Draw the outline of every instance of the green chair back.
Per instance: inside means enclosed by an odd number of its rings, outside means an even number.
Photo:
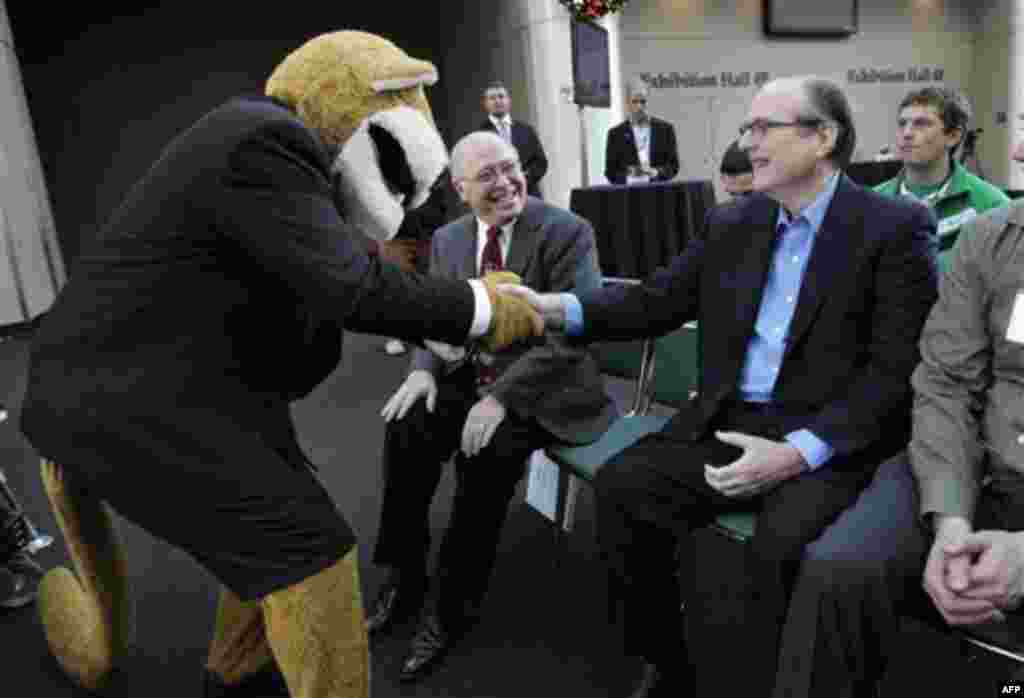
[[[640,374],[643,341],[639,340],[632,341],[612,341],[596,342],[590,345],[590,349],[598,364],[602,374],[630,380],[638,378]]]
[[[699,378],[699,354],[698,331],[695,323],[690,323],[656,340],[653,382],[651,398],[655,402],[678,408],[689,400],[692,394],[698,390]]]

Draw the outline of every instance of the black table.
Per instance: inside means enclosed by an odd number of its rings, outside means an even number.
[[[707,210],[715,205],[714,189],[710,180],[692,180],[622,186],[604,185],[572,189],[570,201],[571,210],[591,222],[595,230],[601,271],[606,276],[644,278],[658,267],[666,264],[683,249],[691,238],[700,236]]]
[[[873,187],[896,176],[902,168],[902,162],[897,160],[888,160],[884,161],[869,161],[850,163],[844,170],[845,174],[855,182],[865,187]]]

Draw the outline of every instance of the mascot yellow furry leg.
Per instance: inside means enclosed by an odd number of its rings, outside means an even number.
[[[68,675],[80,685],[91,690],[103,689],[128,648],[132,633],[132,610],[128,591],[124,557],[109,511],[104,503],[79,487],[60,465],[44,460],[41,465],[42,479],[77,574],[63,567],[54,567],[43,577],[39,592],[39,608],[45,633],[54,656]]]
[[[265,690],[284,689],[275,683],[278,665],[292,698],[352,698],[369,695],[369,651],[359,585],[357,552],[354,548],[336,564],[297,584],[269,595],[258,601],[245,602],[226,589],[222,589],[207,668],[213,674],[206,687],[208,697],[247,683],[260,674]]]

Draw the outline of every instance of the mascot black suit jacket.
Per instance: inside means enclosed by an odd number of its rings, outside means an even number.
[[[317,137],[286,107],[263,97],[233,100],[208,114],[169,145],[77,261],[64,288],[35,335],[21,426],[41,455],[63,465],[129,519],[190,552],[238,595],[250,599],[291,584],[334,562],[354,544],[352,533],[312,474],[296,440],[288,406],[328,375],[340,359],[342,327],[412,340],[427,336],[458,345],[465,341],[474,315],[474,295],[468,284],[405,274],[364,254],[360,236],[341,219],[330,188],[330,156]],[[249,502],[280,513],[280,521],[255,520]],[[311,536],[307,531],[334,531],[325,537]]]

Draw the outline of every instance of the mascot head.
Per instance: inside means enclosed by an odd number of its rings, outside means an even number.
[[[431,187],[447,168],[447,150],[438,132],[423,88],[437,81],[437,71],[431,63],[414,59],[385,38],[359,31],[339,31],[315,37],[287,56],[272,73],[265,87],[266,94],[291,106],[306,125],[316,131],[327,146],[337,153],[333,167],[346,218],[371,238],[380,241],[390,240],[398,231],[407,210],[421,206],[431,193]]]

